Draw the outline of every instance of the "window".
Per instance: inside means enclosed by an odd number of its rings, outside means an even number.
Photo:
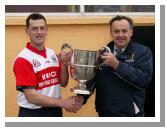
[[[154,13],[155,11],[155,6],[153,5],[6,5],[5,8],[5,12],[9,14],[19,13],[20,14],[27,15],[27,13],[32,13],[36,12],[52,14],[57,15],[55,14],[64,15],[62,14],[69,15],[71,14],[76,15],[107,15],[108,13],[112,13],[119,12],[119,14],[122,13],[129,13],[133,14],[135,11],[135,15],[138,13]]]
[[[8,13],[25,13],[29,12],[29,13],[33,12],[37,12],[44,13],[42,12],[49,13],[55,13],[55,12],[59,13],[74,12],[79,12],[80,9],[78,8],[81,6],[75,5],[6,5],[5,8],[5,12]]]
[[[85,5],[85,12],[154,12],[155,10],[155,6],[151,5]]]

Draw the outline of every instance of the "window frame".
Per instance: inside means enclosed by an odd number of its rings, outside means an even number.
[[[48,12],[50,13],[46,12],[47,13],[42,12],[41,14],[45,15],[46,16],[108,16],[119,15],[134,16],[154,16],[155,14],[155,12],[85,12],[85,5],[77,5],[80,6],[79,11],[80,12]],[[19,13],[5,13],[5,16],[27,16],[32,13],[23,13],[17,12]]]

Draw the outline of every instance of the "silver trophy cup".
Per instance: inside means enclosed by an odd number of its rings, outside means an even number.
[[[95,67],[96,61],[96,53],[98,52],[94,51],[86,50],[82,50],[74,49],[73,51],[73,55],[71,61],[70,73],[72,78],[75,79],[78,83],[75,89],[74,88],[74,93],[81,94],[90,94],[90,92],[91,91],[87,90],[85,82],[93,78],[95,74],[95,70],[94,70],[96,66]]]

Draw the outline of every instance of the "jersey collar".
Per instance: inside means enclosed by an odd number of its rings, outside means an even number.
[[[42,57],[46,58],[46,49],[45,46],[43,51],[41,51],[35,48],[30,45],[30,42],[28,42],[26,46],[26,48],[32,51],[37,54],[42,56]]]

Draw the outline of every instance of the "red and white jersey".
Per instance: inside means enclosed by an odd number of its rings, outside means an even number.
[[[30,46],[30,42],[29,44],[28,42],[26,48],[23,49],[16,58],[14,63],[13,70],[15,74],[16,78],[16,84],[17,88],[20,87],[26,87],[26,86],[30,87],[34,87],[37,91],[37,92],[46,96],[52,97],[57,99],[61,98],[60,84],[61,68],[58,59],[55,54],[53,50],[47,48],[42,52]],[[17,97],[17,102],[19,106],[26,108],[33,109],[40,108],[42,107],[28,102],[27,102],[26,98],[23,92],[19,92],[18,96]]]

